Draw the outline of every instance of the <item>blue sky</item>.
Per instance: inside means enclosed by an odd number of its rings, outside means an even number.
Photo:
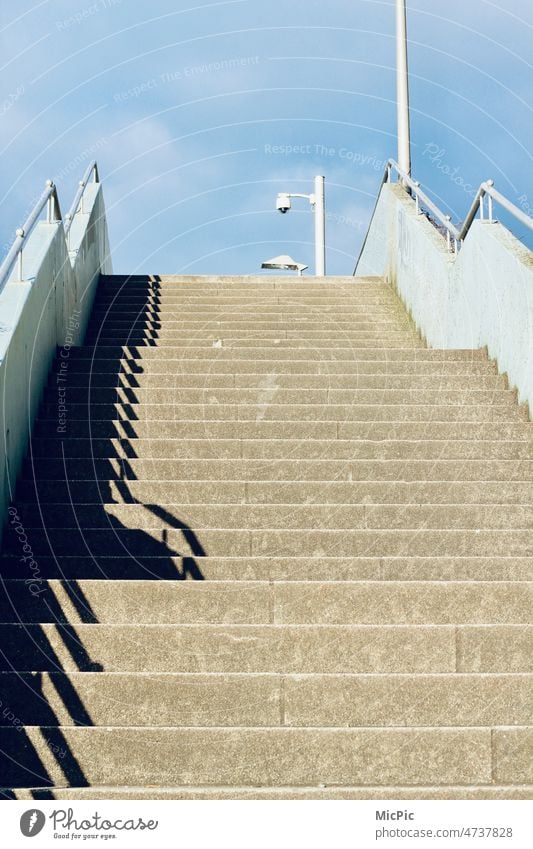
[[[313,220],[308,205],[301,200],[286,217],[274,212],[277,191],[311,192],[314,174],[326,176],[328,273],[350,274],[369,221],[386,158],[396,155],[394,4],[391,0],[236,0],[206,3],[189,0],[94,0],[21,0],[16,4],[3,4],[0,14],[1,76],[0,116],[2,165],[0,240],[2,255],[49,177],[56,179],[65,210],[91,157],[97,157],[103,179],[115,271],[121,273],[256,273],[262,260],[283,252],[313,266]],[[492,177],[502,193],[533,215],[531,168],[533,116],[533,3],[529,0],[451,0],[443,5],[430,0],[408,0],[413,154],[413,173],[455,221],[463,219],[479,182]]]

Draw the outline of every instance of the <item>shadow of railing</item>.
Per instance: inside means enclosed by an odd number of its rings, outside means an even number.
[[[84,345],[94,346],[94,356],[83,359],[60,350],[41,410],[16,496],[15,511],[32,554],[32,570],[21,557],[21,538],[11,526],[6,533],[0,567],[2,582],[0,597],[0,700],[0,740],[0,798],[16,798],[15,788],[32,788],[33,798],[51,798],[60,773],[68,786],[87,787],[90,780],[63,732],[65,725],[79,727],[94,726],[89,710],[75,689],[71,672],[102,672],[105,666],[92,659],[74,623],[98,626],[98,613],[80,582],[114,580],[204,580],[198,559],[207,555],[194,530],[165,508],[140,502],[132,493],[128,482],[137,479],[131,460],[137,459],[135,422],[137,418],[135,389],[140,387],[142,347],[156,345],[161,324],[159,286],[155,277],[152,288],[135,285],[126,293],[108,293],[100,285]],[[162,521],[161,539],[147,529],[129,528],[105,509],[118,495],[122,504],[139,505]],[[64,377],[67,417],[63,429],[58,426],[57,376]],[[127,384],[126,401],[117,406],[103,402],[107,393]],[[182,547],[169,546],[167,528],[181,531]],[[87,441],[87,456],[71,451],[72,439]],[[134,314],[125,320],[123,306],[134,304]],[[134,345],[133,356],[124,356],[121,345]],[[121,458],[117,454],[113,439],[121,438]],[[29,590],[30,580],[39,592]],[[98,458],[92,451],[98,442]]]

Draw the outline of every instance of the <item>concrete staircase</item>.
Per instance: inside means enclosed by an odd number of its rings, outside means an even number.
[[[102,277],[84,347],[59,351],[8,522],[0,568],[0,778],[5,798],[532,798],[533,782],[533,533],[533,432],[524,410],[483,351],[427,350],[391,289],[379,279]]]

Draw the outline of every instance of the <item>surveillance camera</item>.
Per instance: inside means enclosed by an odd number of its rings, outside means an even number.
[[[276,209],[283,214],[287,213],[291,207],[291,200],[289,194],[278,194],[276,202]]]

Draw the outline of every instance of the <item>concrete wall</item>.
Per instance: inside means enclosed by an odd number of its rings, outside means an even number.
[[[53,360],[59,346],[67,364],[69,347],[81,343],[90,314],[99,274],[112,272],[104,202],[100,183],[87,186],[84,201],[84,213],[76,214],[70,236],[70,257],[67,247],[62,223],[39,222],[29,237],[23,253],[23,282],[16,282],[14,271],[0,295],[0,485],[0,532],[8,503],[13,497],[17,478],[28,447],[28,440]]]
[[[395,287],[428,345],[434,348],[477,348],[486,346],[490,357],[496,360],[500,371],[507,374],[511,386],[517,387],[520,401],[528,403],[533,411],[533,254],[501,224],[475,221],[457,257],[448,252],[445,239],[423,215],[417,215],[414,200],[397,184],[385,184],[382,188],[364,247],[355,272],[356,276],[382,275]]]

